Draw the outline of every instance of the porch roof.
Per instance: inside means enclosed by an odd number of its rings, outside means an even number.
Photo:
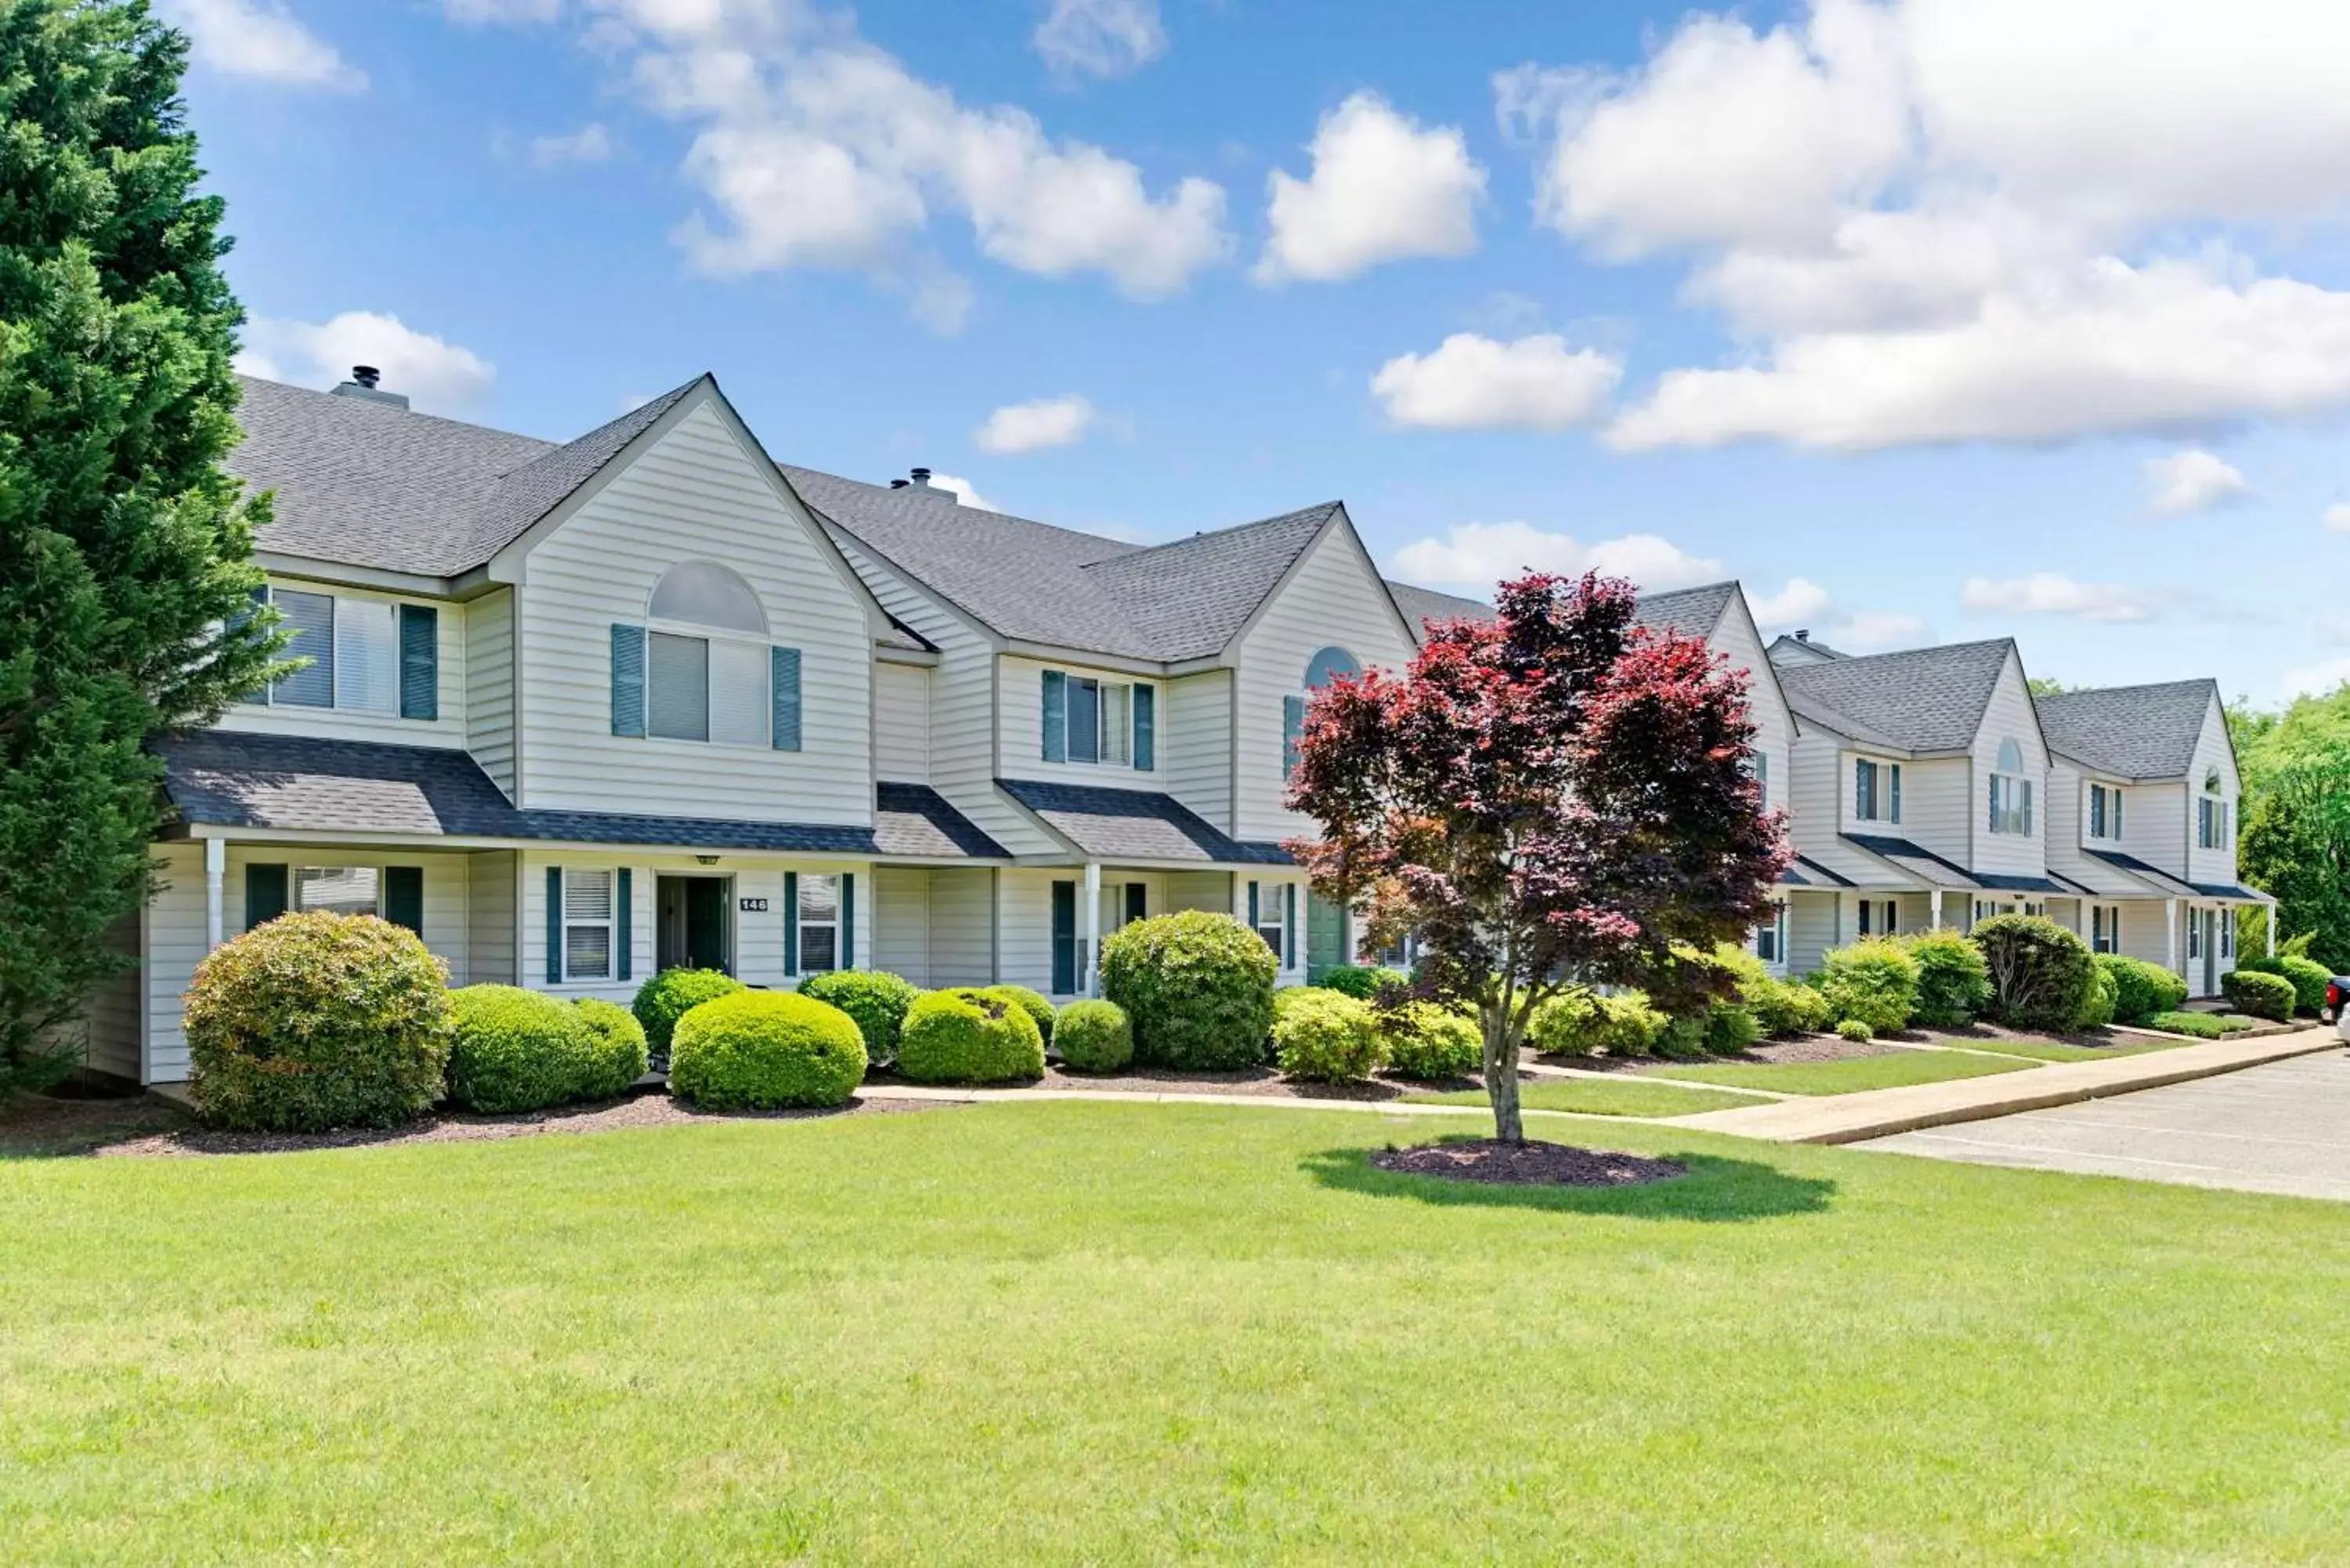
[[[1233,839],[1166,794],[1020,779],[996,779],[998,787],[1080,853],[1096,859],[1153,862],[1190,862],[1201,865],[1290,865],[1293,858],[1280,846]]]
[[[2194,886],[2136,857],[2117,851],[2086,848],[2083,852],[2091,858],[2126,872],[2147,885],[2158,895],[2172,898],[2194,898],[2202,896]]]

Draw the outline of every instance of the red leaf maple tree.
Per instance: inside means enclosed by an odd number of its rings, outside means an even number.
[[[1754,734],[1746,675],[1695,638],[1637,627],[1634,588],[1617,578],[1533,574],[1500,586],[1497,619],[1437,623],[1407,670],[1338,679],[1311,699],[1286,798],[1292,808],[1316,819],[1322,835],[1289,843],[1320,895],[1357,911],[1366,951],[1417,939],[1414,997],[1473,1007],[1482,1028],[1484,1075],[1499,1138],[1521,1142],[1518,1054],[1535,1008],[1569,986],[1638,986],[1668,1013],[1688,1013],[1731,992],[1731,977],[1704,958],[1721,941],[1741,941],[1770,915],[1769,891],[1791,857],[1780,813],[1766,814],[1749,762]]]

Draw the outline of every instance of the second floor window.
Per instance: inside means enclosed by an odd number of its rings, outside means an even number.
[[[1045,761],[1132,767],[1140,772],[1155,768],[1155,688],[1146,683],[1106,680],[1059,670],[1045,670],[1041,678],[1041,758]]]
[[[767,643],[767,620],[755,594],[739,576],[714,562],[686,562],[671,570],[655,589],[649,605],[649,618],[660,625],[611,625],[611,729],[615,735],[800,750],[801,650]]]
[[[2033,804],[2034,786],[2032,781],[2022,775],[2023,761],[2019,743],[2012,738],[2002,740],[1996,753],[1996,769],[1989,782],[1989,828],[1993,835],[2031,836],[2034,830]]]
[[[2088,837],[2116,842],[2124,836],[2123,791],[2116,786],[2091,784],[2088,794]]]
[[[1855,818],[1866,822],[1883,822],[1894,825],[1901,824],[1902,765],[1863,759],[1855,763]]]
[[[1308,662],[1302,691],[1284,699],[1283,731],[1283,777],[1286,780],[1294,774],[1299,759],[1299,750],[1306,708],[1312,694],[1340,677],[1350,677],[1361,674],[1360,663],[1347,649],[1330,645],[1318,650]]]
[[[2205,794],[2198,799],[2197,846],[2208,850],[2224,849],[2230,846],[2229,803],[2219,794],[2223,784],[2216,768],[2208,774],[2204,784]]]
[[[435,607],[280,587],[256,592],[255,600],[274,606],[291,638],[285,657],[308,660],[307,666],[271,684],[259,700],[271,706],[319,709],[427,720],[438,718],[438,612]]]

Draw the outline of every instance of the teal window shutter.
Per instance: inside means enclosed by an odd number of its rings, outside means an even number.
[[[1155,687],[1139,683],[1133,687],[1133,729],[1132,750],[1133,766],[1139,771],[1155,771]]]
[[[563,889],[562,872],[559,867],[548,867],[546,875],[546,978],[548,985],[560,985],[564,978],[563,917],[562,904]]]
[[[840,879],[840,900],[837,947],[839,969],[848,970],[856,967],[854,933],[856,918],[855,875],[844,873]]]
[[[1068,880],[1055,880],[1051,888],[1051,950],[1052,985],[1055,994],[1074,994],[1077,989],[1076,922],[1077,883]]]
[[[1899,763],[1890,764],[1889,821],[1897,826],[1902,821],[1902,771]]]
[[[1247,903],[1248,923],[1253,929],[1260,925],[1260,885],[1257,881],[1252,880],[1247,883]]]
[[[400,607],[399,624],[400,660],[400,714],[402,719],[432,721],[438,718],[438,610],[432,607],[404,603]]]
[[[643,627],[616,623],[610,627],[611,653],[611,729],[613,735],[641,738],[646,735],[646,634]]]
[[[245,929],[250,929],[285,913],[288,907],[288,866],[282,864],[249,864],[245,868]]]
[[[632,979],[632,873],[630,868],[619,868],[616,878],[615,944],[617,948],[615,973],[619,981],[625,982]]]
[[[1296,885],[1289,882],[1283,887],[1284,941],[1286,945],[1284,967],[1295,969],[1297,961],[1296,944]]]
[[[1305,700],[1302,696],[1293,695],[1284,699],[1284,779],[1294,774],[1299,759],[1299,751],[1305,711]]]
[[[797,873],[786,871],[784,879],[785,953],[785,972],[788,977],[799,974],[799,906]]]
[[[1125,899],[1125,917],[1128,923],[1147,919],[1147,884],[1137,882],[1126,884]]]
[[[1042,673],[1042,760],[1048,762],[1066,761],[1066,679],[1063,671],[1046,670]]]
[[[795,648],[774,647],[771,655],[772,748],[780,751],[798,751],[802,749],[802,651]]]
[[[404,927],[421,937],[423,914],[423,868],[420,867],[390,866],[383,872],[383,917],[392,923]]]

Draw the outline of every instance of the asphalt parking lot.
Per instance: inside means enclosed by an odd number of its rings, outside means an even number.
[[[2188,1083],[2070,1106],[1878,1138],[1854,1147],[1977,1163],[2035,1168],[2350,1201],[2350,1052],[2334,1050]]]

